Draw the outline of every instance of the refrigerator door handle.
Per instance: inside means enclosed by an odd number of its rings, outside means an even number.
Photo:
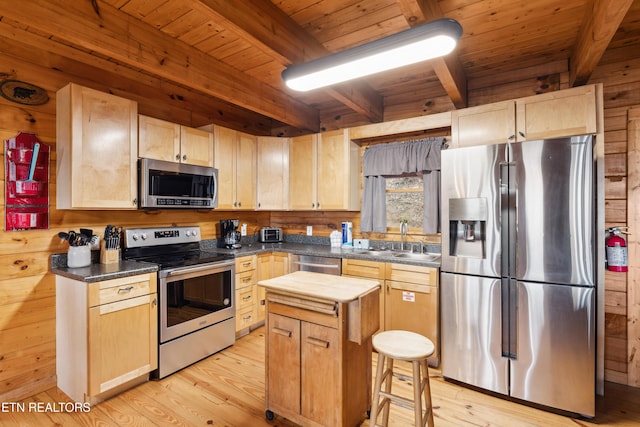
[[[509,279],[508,286],[509,284],[509,358],[516,360],[518,358],[517,343],[518,331],[517,333],[518,321],[518,285],[516,279]]]
[[[514,174],[515,163],[509,162],[499,162],[500,174],[500,217],[501,239],[501,277],[513,277],[515,273],[515,249],[516,217],[516,205],[515,172]]]
[[[501,319],[502,335],[502,356],[511,359],[517,359],[517,283],[515,279],[501,278],[501,303],[502,315]]]

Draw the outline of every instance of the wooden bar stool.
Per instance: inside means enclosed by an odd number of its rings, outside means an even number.
[[[424,427],[427,422],[429,427],[433,427],[434,424],[427,363],[427,358],[433,354],[435,348],[433,343],[422,335],[408,331],[398,330],[391,330],[382,332],[374,336],[372,342],[373,347],[378,353],[378,363],[373,395],[370,422],[371,427],[378,426],[377,420],[379,413],[383,412],[383,426],[387,426],[388,422],[390,405],[392,403],[405,408],[414,410],[415,416],[415,426]],[[413,384],[414,396],[413,401],[391,393],[392,377],[400,375],[393,373],[393,367],[394,359],[412,362],[413,372]],[[424,413],[422,402],[424,396]],[[384,390],[381,389],[384,381]]]

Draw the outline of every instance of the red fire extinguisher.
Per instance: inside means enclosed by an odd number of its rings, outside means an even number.
[[[625,240],[622,236],[622,233],[620,229],[616,227],[608,228],[609,236],[605,242],[606,246],[607,264],[608,270],[618,272],[628,272],[628,258],[627,245]]]

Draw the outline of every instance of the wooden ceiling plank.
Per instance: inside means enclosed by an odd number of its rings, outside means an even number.
[[[319,115],[317,111],[286,95],[181,42],[166,35],[112,7],[102,5],[99,17],[88,2],[73,2],[69,4],[61,0],[36,0],[29,2],[20,2],[6,6],[0,3],[0,15],[22,22],[58,37],[68,43],[103,54],[123,63],[219,98],[285,123],[312,131],[319,131]]]
[[[586,84],[624,18],[628,9],[632,6],[633,0],[594,0],[592,10],[585,14],[585,20],[581,28],[577,43],[570,60],[570,86],[578,86]]]
[[[457,108],[464,108],[468,105],[467,94],[467,82],[465,72],[461,62],[455,51],[448,55],[448,56],[434,59],[430,61],[436,74],[441,82],[446,92],[449,96],[453,104]],[[436,0],[397,0],[401,10],[410,26],[416,26],[423,23],[437,19],[443,18],[444,16]]]
[[[128,0],[125,2],[120,2],[123,3],[121,7],[118,7],[117,3],[108,2],[113,6],[127,13],[135,16],[141,19],[161,6],[169,0],[163,0],[162,2],[157,0]]]
[[[351,47],[378,39],[408,29],[406,26],[406,19],[401,14],[375,24],[374,28],[368,27],[364,27],[340,37],[325,41],[323,44],[329,51],[334,52],[340,51]]]
[[[349,7],[344,7],[340,10],[330,14],[323,14],[310,25],[313,30],[314,38],[326,47],[328,42],[332,41],[334,48],[329,50],[341,50],[381,38],[408,28],[408,25],[401,25],[394,28],[386,28],[379,23],[403,16],[398,4],[382,1],[373,3],[364,8],[359,3]],[[338,44],[333,40],[340,39],[347,40],[355,38],[348,36],[355,32],[365,34],[366,37],[358,36],[354,41]]]
[[[244,37],[247,41],[262,50],[272,52],[286,65],[294,63],[300,63],[326,55],[331,53],[281,10],[269,0],[251,1],[246,0],[230,2],[226,0],[198,0],[204,5],[208,7],[212,14],[219,16],[232,26],[240,37]],[[359,84],[345,89],[344,86],[325,89],[333,96],[358,113],[363,115],[373,122],[383,121],[383,98],[369,87]]]
[[[146,15],[141,20],[153,26],[158,29],[160,29],[169,24],[170,22],[188,12],[180,1],[170,0],[165,3],[160,5],[156,5],[156,8]]]

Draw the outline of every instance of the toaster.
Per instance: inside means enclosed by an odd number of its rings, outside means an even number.
[[[273,227],[264,227],[260,229],[260,241],[266,243],[275,243],[282,242],[283,235],[281,228]]]

